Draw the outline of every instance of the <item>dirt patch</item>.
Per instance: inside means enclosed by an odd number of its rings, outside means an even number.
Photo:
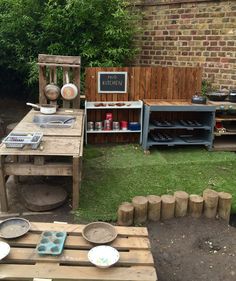
[[[199,219],[192,219],[190,216],[185,218],[169,220],[164,223],[149,223],[148,226],[152,249],[158,277],[159,281],[213,281],[236,281],[236,229],[226,225],[222,220],[212,220],[203,218]]]

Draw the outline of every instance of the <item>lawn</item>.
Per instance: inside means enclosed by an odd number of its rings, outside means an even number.
[[[120,203],[124,201],[130,201],[134,196],[139,195],[145,196],[151,194],[159,195],[166,194],[172,194],[177,190],[183,190],[191,194],[201,194],[205,188],[211,188],[217,191],[223,191],[233,193],[233,206],[232,211],[236,213],[236,154],[233,152],[209,152],[203,148],[184,148],[153,149],[150,155],[144,155],[143,150],[137,145],[117,145],[115,146],[86,146],[84,153],[84,161],[82,186],[80,194],[80,207],[77,214],[80,218],[88,221],[95,220],[100,220],[111,221],[116,219],[116,212]]]

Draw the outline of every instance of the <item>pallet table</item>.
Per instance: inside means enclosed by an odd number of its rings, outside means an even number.
[[[19,176],[70,176],[73,178],[72,197],[72,206],[73,210],[78,209],[79,199],[79,191],[81,176],[83,148],[84,124],[84,111],[77,109],[71,109],[69,114],[74,116],[76,120],[72,128],[59,128],[55,129],[51,128],[41,128],[35,124],[32,123],[33,116],[41,113],[31,110],[14,129],[13,132],[33,132],[38,131],[44,134],[42,142],[38,149],[34,150],[26,146],[23,148],[6,148],[4,144],[0,144],[0,193],[1,211],[7,212],[8,208],[8,204],[6,188],[6,176],[10,175]],[[17,162],[17,157],[24,157],[31,160],[27,162]],[[60,109],[57,114],[68,114],[68,109]],[[12,156],[15,162],[6,162],[6,156]],[[51,158],[47,161],[47,157]]]
[[[90,263],[87,256],[89,251],[94,245],[86,241],[81,235],[84,225],[78,225],[54,223],[31,223],[31,229],[25,236],[15,239],[7,240],[11,247],[10,253],[7,257],[0,261],[0,279],[9,280],[35,280],[42,279],[58,281],[59,280],[67,281],[78,280],[106,280],[119,281],[123,280],[144,281],[155,281],[157,278],[150,246],[147,229],[143,227],[116,227],[118,234],[117,238],[110,244],[120,252],[120,259],[116,265],[112,267],[104,269],[98,268]],[[62,254],[58,256],[49,256],[51,255],[41,256],[36,253],[36,246],[39,242],[42,231],[67,231],[67,237]]]

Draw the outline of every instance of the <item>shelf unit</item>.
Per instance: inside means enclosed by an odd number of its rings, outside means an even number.
[[[142,145],[144,150],[148,151],[151,146],[164,146],[187,145],[204,145],[210,150],[212,149],[213,139],[213,133],[215,121],[215,106],[209,105],[195,105],[188,101],[179,100],[166,101],[168,100],[144,100],[143,140]],[[170,126],[157,126],[152,124],[152,120],[157,120],[163,123],[164,120],[170,122]],[[180,120],[197,121],[197,125],[183,125]],[[154,142],[153,135],[167,135],[171,138],[155,140]]]
[[[217,101],[219,102],[213,101],[209,101],[209,104],[214,105],[216,108],[215,120],[216,124],[217,122],[221,123],[223,128],[224,128],[224,132],[222,131],[219,132],[215,130],[214,132],[213,149],[213,150],[220,151],[236,151],[236,103],[234,103],[227,101]]]
[[[143,102],[140,100],[136,101],[121,101],[91,102],[85,101],[85,119],[86,123],[85,130],[85,142],[87,145],[88,141],[88,135],[91,134],[129,134],[127,133],[133,134],[137,133],[140,135],[139,138],[139,142],[141,145],[142,141],[142,130],[143,124],[142,126],[143,120],[142,122],[143,116]],[[138,111],[137,118],[137,120],[125,120],[129,122],[134,121],[139,122],[140,126],[140,130],[88,130],[87,126],[89,121],[92,121],[94,122],[99,121],[104,121],[104,117],[103,120],[96,120],[96,116],[93,116],[92,120],[88,118],[89,113],[92,112],[99,111],[97,110],[108,111],[106,112],[114,111],[119,110],[117,111],[127,110],[129,111],[136,110]],[[121,118],[115,118],[117,119],[112,121],[120,121],[124,120],[124,117],[120,120],[119,119]]]

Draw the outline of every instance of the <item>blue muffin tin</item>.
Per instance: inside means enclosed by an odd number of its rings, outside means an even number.
[[[46,231],[42,233],[40,241],[36,248],[39,255],[60,255],[63,249],[65,240],[67,236],[67,233],[65,232],[50,231]]]

